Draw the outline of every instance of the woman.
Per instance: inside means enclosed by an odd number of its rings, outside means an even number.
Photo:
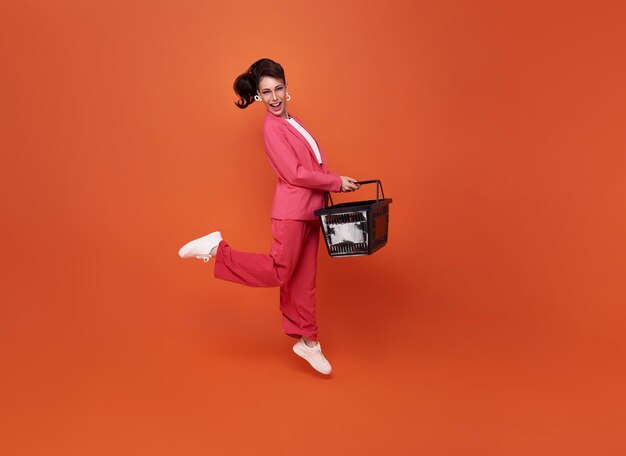
[[[234,81],[234,89],[240,98],[235,104],[242,110],[255,101],[262,101],[266,110],[263,128],[266,152],[270,163],[278,178],[271,211],[273,244],[268,255],[238,251],[230,247],[217,231],[189,242],[180,249],[179,254],[182,258],[199,258],[205,261],[215,257],[214,277],[255,287],[280,287],[280,307],[283,317],[283,330],[288,336],[300,338],[293,348],[294,352],[306,360],[318,371],[329,375],[332,367],[322,353],[316,324],[315,307],[316,271],[320,224],[313,211],[324,206],[326,191],[347,192],[357,190],[361,185],[354,179],[329,172],[323,152],[298,117],[288,114],[288,104],[290,97],[282,65],[269,59],[260,59]]]

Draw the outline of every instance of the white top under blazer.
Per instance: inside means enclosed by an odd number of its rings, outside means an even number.
[[[320,164],[322,163],[321,156],[317,144],[311,135],[298,123],[297,123],[295,119],[290,117],[290,118],[285,119],[305,137],[311,146],[315,154],[317,159]]]

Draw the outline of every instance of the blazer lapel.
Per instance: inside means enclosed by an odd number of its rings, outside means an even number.
[[[316,163],[324,170],[326,170],[326,160],[321,147],[318,142],[314,139],[318,147],[322,161],[322,164],[319,164],[317,157],[311,146],[305,137],[289,122],[285,119],[281,117],[279,120],[282,120],[287,126],[290,132],[299,138],[307,148],[312,155]],[[298,117],[291,115],[303,128],[308,131]],[[277,117],[270,113],[270,116]]]

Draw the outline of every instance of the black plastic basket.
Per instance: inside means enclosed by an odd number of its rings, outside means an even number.
[[[392,201],[391,197],[385,200],[381,180],[368,180],[357,182],[361,185],[365,184],[376,183],[376,200],[370,200],[344,203],[333,205],[332,198],[329,192],[324,207],[313,212],[320,217],[321,225],[328,252],[331,257],[343,257],[371,255],[385,245],[388,239],[389,205]],[[383,198],[379,200],[379,188]],[[328,199],[330,199],[331,206],[328,206]]]

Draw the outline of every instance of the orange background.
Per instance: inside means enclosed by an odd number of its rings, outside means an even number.
[[[1,395],[0,453],[10,455],[263,455],[364,454],[491,455],[624,454],[626,280],[626,70],[623,2],[373,1],[272,2],[132,1],[4,1],[0,9],[2,181]],[[292,113],[300,117],[326,151],[332,171],[364,180],[379,178],[392,202],[389,245],[371,257],[330,259],[321,243],[318,282],[320,341],[335,373],[324,379],[290,351],[294,340],[281,334],[277,289],[248,288],[212,278],[213,264],[180,259],[176,253],[184,242],[217,229],[236,248],[267,253],[271,239],[269,214],[275,179],[264,153],[262,135],[263,106],[257,102],[244,112],[234,107],[233,79],[258,58],[270,57],[285,66]],[[372,187],[336,199],[371,198]]]

